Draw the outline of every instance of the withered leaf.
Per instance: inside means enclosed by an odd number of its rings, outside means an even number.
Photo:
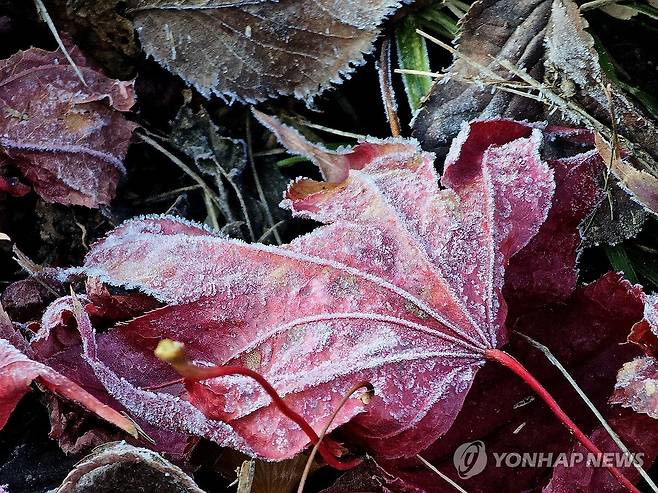
[[[428,97],[413,122],[414,133],[421,141],[423,147],[440,155],[446,153],[450,143],[459,131],[463,122],[475,119],[499,116],[537,121],[541,119],[541,105],[527,98],[500,91],[492,92],[489,87],[479,86],[460,80],[464,78],[474,78],[480,75],[479,70],[465,61],[465,57],[493,69],[490,55],[504,58],[517,65],[525,67],[531,75],[541,80],[543,72],[543,41],[547,20],[550,16],[551,2],[544,0],[485,0],[474,3],[462,21],[462,31],[456,42],[460,54],[448,70],[452,74],[459,74],[459,78],[453,78],[445,82],[435,83]],[[497,69],[504,77],[511,77]]]
[[[136,28],[145,51],[161,64],[191,84],[206,96],[221,95],[231,100],[254,102],[281,95],[292,95],[307,101],[353,71],[354,66],[364,63],[364,53],[369,53],[378,34],[378,25],[400,5],[398,0],[345,1],[323,0],[201,0],[134,0],[132,10]]]
[[[457,41],[458,54],[448,71],[450,77],[447,82],[435,83],[429,97],[414,122],[414,131],[427,149],[441,153],[458,132],[462,121],[499,116],[536,121],[546,119],[553,123],[561,123],[563,118],[571,124],[583,124],[588,122],[574,121],[575,115],[571,113],[554,112],[523,96],[493,89],[486,83],[487,75],[468,61],[476,62],[505,79],[512,79],[512,75],[494,59],[505,60],[525,70],[538,81],[563,98],[572,101],[605,124],[610,125],[609,104],[604,88],[609,82],[599,63],[592,36],[584,30],[588,25],[580,15],[578,7],[572,0],[524,0],[520,2],[509,0],[485,0],[475,3],[464,18],[462,32]],[[634,102],[622,92],[613,89],[611,93],[613,103],[620,121],[619,132],[655,158],[658,139],[654,124]],[[472,83],[477,79],[484,83]]]
[[[193,480],[178,467],[172,464],[153,451],[132,446],[124,442],[111,442],[98,447],[87,457],[77,464],[64,480],[55,493],[110,493],[120,491],[137,491],[145,493],[154,493],[164,491],[174,493],[204,493]]]
[[[428,98],[414,121],[414,132],[425,148],[441,154],[446,152],[448,144],[457,133],[463,121],[500,116],[533,121],[546,120],[553,124],[591,125],[594,118],[611,129],[610,103],[605,88],[610,82],[600,65],[592,36],[584,30],[588,25],[580,15],[578,7],[572,0],[524,0],[520,2],[508,0],[484,0],[474,3],[464,20],[462,33],[458,40],[458,54],[449,70],[448,80],[435,84]],[[589,224],[587,233],[590,244],[603,242],[616,243],[637,234],[643,223],[645,215],[640,205],[630,201],[626,194],[618,190],[615,182],[608,201],[603,201]],[[658,133],[652,119],[623,92],[612,87],[610,99],[616,113],[618,131],[644,165],[657,170]],[[543,105],[532,99],[491,87],[491,77],[473,62],[507,80],[515,78],[497,60],[504,60],[524,70],[548,90],[567,102],[556,111],[555,105]],[[572,103],[588,114],[590,119],[564,106]]]
[[[122,161],[127,151],[132,132],[137,125],[127,121],[121,113],[129,110],[134,104],[133,83],[109,79],[92,67],[75,47],[70,46],[68,50],[85,77],[86,85],[81,82],[74,68],[66,60],[60,51],[50,52],[35,48],[20,52],[5,60],[0,60],[0,150],[21,172],[45,201],[94,207],[109,203],[114,195],[118,180],[125,171]]]
[[[629,193],[634,200],[653,213],[658,215],[658,178],[652,174],[644,170],[637,169],[627,162],[625,158],[612,152],[611,146],[597,133],[595,137],[596,148],[605,162],[609,165],[612,172],[618,179],[621,187]]]

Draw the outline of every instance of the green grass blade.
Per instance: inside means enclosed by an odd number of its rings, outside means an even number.
[[[634,266],[624,247],[621,245],[617,245],[613,246],[606,246],[605,249],[606,254],[611,265],[615,271],[624,273],[624,277],[629,281],[634,284],[639,282]]]
[[[415,32],[417,27],[416,19],[410,15],[397,24],[395,32],[399,68],[426,71],[430,72],[429,59],[425,39],[420,36]],[[419,108],[422,98],[428,94],[432,84],[432,79],[427,76],[422,76],[407,74],[402,74],[403,82],[408,102],[413,114]]]
[[[644,280],[649,281],[653,286],[653,290],[658,289],[658,258],[655,253],[648,253],[636,247],[628,251],[634,266],[637,271]]]

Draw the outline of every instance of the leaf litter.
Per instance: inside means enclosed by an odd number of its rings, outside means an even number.
[[[29,196],[21,175],[46,199],[101,208],[109,234],[92,245],[81,267],[40,269],[2,294],[14,322],[3,315],[3,336],[21,354],[19,373],[22,390],[5,401],[7,416],[32,382],[72,381],[77,398],[118,425],[129,423],[143,434],[129,444],[110,444],[71,472],[60,491],[108,488],[125,474],[152,487],[164,478],[195,492],[194,481],[156,455],[158,451],[191,473],[200,453],[205,466],[231,480],[231,463],[250,465],[251,479],[239,482],[238,490],[283,491],[303,490],[307,472],[325,464],[348,471],[333,490],[436,491],[435,471],[451,485],[471,491],[530,490],[637,491],[638,471],[631,468],[591,470],[583,467],[514,471],[488,469],[476,478],[454,483],[451,453],[463,441],[485,439],[488,450],[525,450],[539,444],[554,452],[615,451],[615,445],[595,421],[569,399],[570,391],[543,360],[533,359],[514,331],[525,333],[551,347],[631,450],[644,452],[647,465],[656,455],[653,298],[612,272],[583,287],[578,281],[597,279],[589,262],[580,262],[584,247],[601,242],[617,243],[638,233],[653,207],[652,124],[624,94],[603,84],[611,71],[600,67],[574,3],[557,1],[520,4],[521,14],[508,24],[487,23],[491,15],[505,17],[511,7],[504,1],[475,3],[465,19],[459,51],[474,55],[462,68],[473,76],[454,71],[423,101],[424,84],[406,85],[412,109],[423,105],[416,121],[453,127],[420,139],[359,137],[357,146],[316,145],[274,118],[254,112],[307,171],[308,160],[316,164],[323,180],[297,177],[287,188],[281,174],[263,175],[252,150],[253,131],[247,115],[245,143],[235,130],[220,127],[241,111],[217,110],[216,102],[192,103],[187,91],[178,110],[163,93],[171,125],[141,132],[203,187],[178,186],[164,197],[195,190],[177,199],[173,209],[187,215],[200,189],[210,228],[170,215],[141,215],[115,226],[131,214],[119,200],[108,209],[120,175],[91,170],[100,180],[89,190],[85,179],[42,182],[21,167],[23,154],[4,145],[0,189],[16,198],[0,204],[3,212]],[[328,5],[257,1],[242,3],[131,2],[123,13],[118,3],[98,9],[120,20],[119,32],[127,30],[124,14],[134,19],[145,50],[208,97],[217,94],[229,100],[258,100],[288,93],[311,104],[372,48],[380,23],[400,6],[381,3],[369,8],[350,29],[356,37],[317,44],[318,32],[273,39],[250,54],[250,67],[275,67],[258,83],[249,83],[249,70],[211,80],[197,78],[235,61],[233,54],[206,47],[189,51],[194,32],[185,40],[177,29],[201,12],[212,25],[259,12],[287,12],[262,24],[292,27],[286,13]],[[87,105],[114,122],[106,128],[120,143],[76,142],[88,156],[112,155],[120,172],[134,124],[122,119],[134,101],[132,84],[106,78],[62,35],[63,41],[98,92]],[[68,454],[123,436],[121,431],[74,403],[47,395],[52,436]],[[129,79],[134,58],[125,65],[126,40],[112,40],[102,22],[98,27],[101,44],[89,52],[116,76]],[[49,8],[56,28],[98,20],[97,12],[83,1]],[[313,72],[285,51],[296,43],[328,55],[307,63],[332,60],[338,65]],[[309,232],[293,239],[280,231],[274,206],[283,192],[282,210]],[[441,14],[432,7],[409,15],[405,9],[389,25],[412,19],[431,28]],[[37,123],[30,104],[24,110],[6,109],[9,124]],[[395,100],[387,49],[382,48],[384,92]],[[262,33],[249,24],[238,38],[247,51]],[[74,171],[73,163],[57,157],[29,163]],[[430,73],[424,36],[413,55]],[[440,182],[434,167],[434,156],[419,145],[446,156]],[[451,1],[440,7],[459,18],[469,5]],[[647,274],[635,263],[635,243],[625,258],[631,273]],[[413,21],[406,24],[398,43],[415,43]],[[335,14],[342,19],[364,7],[356,1]],[[504,45],[505,55],[490,60],[488,46]],[[399,66],[416,63],[398,44]],[[450,38],[453,20],[433,32]],[[147,113],[141,103],[132,112],[142,124]],[[465,101],[458,84],[466,80],[472,99]],[[154,89],[136,89],[148,106]],[[82,294],[62,297],[65,282]],[[219,63],[198,65],[199,55],[208,55]],[[124,53],[103,54],[108,41]],[[398,119],[396,104],[387,104],[392,122]],[[313,13],[301,23],[328,20]],[[127,97],[125,108],[113,105],[117,96]],[[598,133],[563,126],[592,126]],[[436,98],[445,97],[446,108],[436,107]],[[312,445],[321,458],[305,455]],[[544,399],[531,398],[527,384]],[[102,84],[121,86],[118,95]],[[281,246],[261,245],[268,237]],[[203,473],[193,475],[206,488]],[[480,22],[476,39],[469,30]],[[37,265],[24,256],[21,265]]]

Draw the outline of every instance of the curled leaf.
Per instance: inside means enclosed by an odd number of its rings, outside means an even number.
[[[165,491],[173,493],[204,493],[193,480],[178,467],[172,464],[153,451],[143,448],[134,447],[124,442],[111,442],[96,448],[91,454],[80,461],[68,475],[57,489],[55,493],[96,493],[122,491],[131,491],[150,492]]]
[[[132,421],[102,403],[72,381],[41,363],[31,360],[12,345],[6,339],[0,339],[0,428],[4,426],[18,402],[29,390],[29,385],[34,381],[60,396],[78,403],[90,411],[121,428],[130,434],[136,436],[137,432]]]
[[[75,46],[69,46],[69,52],[84,75],[86,86],[81,82],[74,69],[59,51],[50,52],[35,48],[17,53],[8,59],[0,61],[0,150],[5,158],[13,163],[45,201],[94,207],[109,203],[114,196],[118,180],[125,171],[123,161],[135,124],[127,121],[121,113],[129,110],[134,104],[133,83],[109,79],[92,67]]]

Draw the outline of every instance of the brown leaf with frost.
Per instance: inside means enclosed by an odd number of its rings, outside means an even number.
[[[493,59],[505,60],[525,70],[533,77],[563,98],[575,103],[606,125],[610,125],[609,106],[604,87],[610,82],[601,69],[592,36],[586,32],[587,23],[580,15],[577,5],[571,0],[482,0],[475,3],[464,18],[461,34],[457,40],[458,54],[448,72],[453,75],[448,82],[435,84],[428,98],[414,122],[414,130],[427,149],[440,152],[458,132],[462,121],[499,116],[537,121],[545,118],[552,123],[563,123],[562,117],[570,124],[588,123],[573,120],[559,112],[550,113],[550,108],[543,107],[526,97],[497,90],[492,93],[491,86],[486,85],[487,76],[466,59],[477,63],[506,79],[512,79],[511,75]],[[612,91],[613,104],[621,121],[619,133],[643,147],[655,160],[658,139],[653,123],[622,91]],[[479,79],[485,81],[484,85],[471,83],[462,79]]]
[[[291,95],[308,101],[353,71],[354,66],[364,63],[363,55],[371,51],[378,32],[378,25],[398,7],[400,0],[343,1],[315,0],[204,0],[195,2],[188,0],[135,0],[133,6],[134,23],[144,50],[158,62],[191,84],[206,96],[221,95],[227,98],[254,102],[281,95]]]
[[[489,87],[477,86],[459,79],[477,77],[480,71],[466,61],[464,57],[488,67],[506,78],[511,77],[499,69],[494,69],[490,55],[494,55],[526,68],[531,75],[541,80],[543,72],[543,42],[547,19],[550,15],[551,2],[544,0],[482,0],[474,3],[463,19],[461,33],[455,42],[460,54],[449,69],[450,74],[459,74],[459,78],[454,78],[434,85],[427,99],[414,120],[414,132],[426,149],[442,154],[446,152],[450,143],[460,130],[463,121],[498,116],[533,120],[541,120],[541,105],[527,98],[500,91],[491,92]]]
[[[595,136],[595,142],[597,150],[601,156],[605,163],[609,165],[612,172],[617,178],[624,189],[640,204],[655,214],[658,214],[658,178],[646,171],[637,169],[631,165],[624,159],[611,151],[610,145],[597,133]]]
[[[0,155],[0,171],[5,158],[15,165],[43,199],[49,202],[97,207],[109,203],[114,196],[118,180],[125,171],[123,162],[135,124],[127,121],[121,113],[129,110],[134,104],[133,83],[109,79],[92,67],[75,47],[70,46],[68,50],[84,76],[85,85],[60,51],[50,52],[35,48],[19,52],[8,59],[0,61]]]
[[[85,458],[70,472],[55,493],[107,493],[119,491],[138,491],[147,493],[164,491],[174,493],[204,493],[193,480],[178,467],[172,464],[153,451],[132,446],[124,442],[111,442],[96,448],[91,455]]]
[[[479,64],[507,81],[516,78],[496,60],[504,60],[522,69],[567,104],[574,104],[605,126],[611,128],[610,105],[616,110],[618,133],[632,145],[633,157],[658,171],[658,133],[652,119],[622,91],[612,88],[609,101],[605,88],[610,82],[602,70],[592,36],[586,31],[587,23],[581,16],[577,4],[571,0],[482,0],[473,4],[463,21],[462,32],[457,41],[458,51],[453,64],[448,70],[449,80],[435,84],[425,103],[414,120],[414,133],[426,149],[442,154],[446,152],[448,144],[457,133],[463,121],[499,116],[534,121],[546,120],[551,124],[563,125],[592,126],[592,121],[575,111],[555,111],[555,105],[543,105],[532,99],[500,89],[492,90],[491,77],[474,64]],[[610,200],[601,203],[587,229],[588,244],[609,243],[614,244],[636,235],[644,222],[645,214],[641,207],[615,186],[610,194]]]

